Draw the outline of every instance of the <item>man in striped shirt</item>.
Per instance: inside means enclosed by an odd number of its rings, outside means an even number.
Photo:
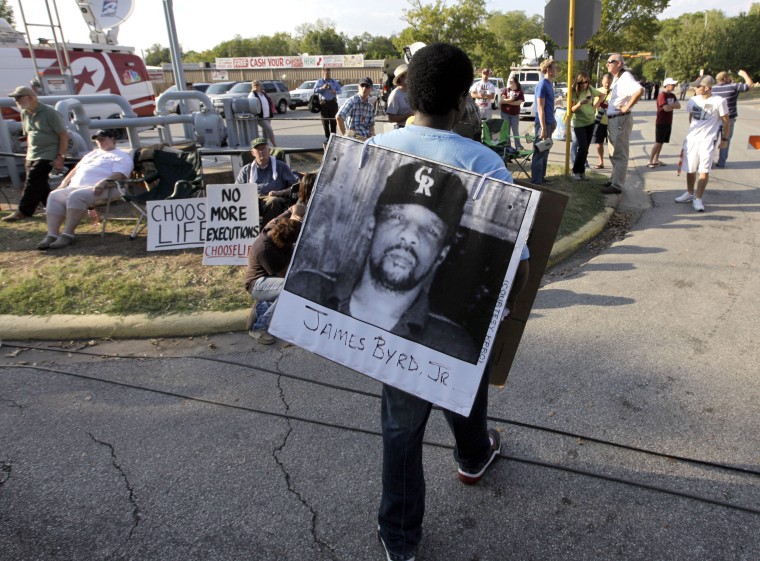
[[[739,93],[746,92],[755,85],[750,76],[743,70],[739,70],[738,73],[744,80],[745,84],[733,83],[728,72],[721,72],[717,74],[716,79],[717,83],[712,89],[712,93],[726,99],[728,105],[730,124],[728,136],[728,140],[724,148],[720,148],[718,161],[715,165],[720,168],[725,167],[732,135],[734,131],[734,125],[738,115],[737,108],[737,101]]]
[[[371,78],[365,77],[359,83],[359,93],[349,99],[343,106],[336,118],[339,131],[341,135],[363,140],[375,136],[375,109],[373,104],[369,100],[373,84]]]

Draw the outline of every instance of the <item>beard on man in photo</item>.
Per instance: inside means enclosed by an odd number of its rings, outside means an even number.
[[[413,164],[398,167],[389,177],[375,207],[373,235],[368,260],[368,271],[372,283],[378,290],[401,293],[408,292],[420,286],[425,279],[436,270],[447,254],[452,237],[461,219],[467,195],[467,191],[458,177],[429,166]]]

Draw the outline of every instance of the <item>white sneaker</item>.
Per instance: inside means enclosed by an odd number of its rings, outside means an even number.
[[[700,212],[704,212],[705,209],[701,198],[694,198],[692,202],[692,205],[695,211]]]
[[[693,195],[691,194],[687,191],[688,192],[684,192],[681,196],[675,198],[675,202],[680,203],[685,203],[692,202],[694,199]]]

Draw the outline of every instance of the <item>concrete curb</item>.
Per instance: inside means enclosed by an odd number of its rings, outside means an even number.
[[[227,312],[210,312],[152,317],[142,314],[125,316],[83,315],[23,316],[0,315],[0,340],[66,340],[100,338],[134,338],[194,336],[227,332],[244,331],[249,309]],[[614,207],[607,207],[578,230],[564,237],[554,244],[547,266],[553,266],[571,255],[587,242],[601,232],[614,212]],[[620,200],[617,196],[615,205]]]
[[[181,336],[190,336],[244,330],[247,317],[248,309],[229,312],[205,312],[189,314],[152,317],[143,314],[123,316],[87,315],[19,316],[0,315],[0,338],[16,340],[57,340],[103,338],[135,338]]]
[[[554,244],[547,264],[547,268],[553,266],[567,258],[574,253],[583,245],[600,233],[604,228],[614,212],[615,207],[607,207],[595,216],[577,231],[566,236],[561,239]]]

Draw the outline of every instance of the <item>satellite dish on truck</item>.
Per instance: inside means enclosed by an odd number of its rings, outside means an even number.
[[[125,22],[131,15],[134,8],[133,0],[77,0],[82,15],[90,29],[90,38],[93,43],[106,44],[116,44],[117,40],[119,25]]]
[[[532,39],[522,44],[522,57],[523,55],[522,65],[527,66],[537,66],[539,58],[544,58],[546,46],[545,42],[539,39]]]

